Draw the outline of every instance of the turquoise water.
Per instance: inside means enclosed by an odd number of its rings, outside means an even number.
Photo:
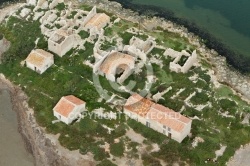
[[[176,16],[182,18],[195,22],[198,26],[206,30],[214,36],[218,38],[221,42],[225,44],[235,51],[250,57],[250,1],[248,0],[193,0],[131,0],[132,3],[137,4],[151,5],[164,8],[173,11]]]

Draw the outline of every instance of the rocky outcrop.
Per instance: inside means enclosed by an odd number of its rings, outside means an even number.
[[[227,66],[226,59],[223,57],[217,56],[219,57],[215,57],[211,58],[212,64],[214,64],[217,77],[219,81],[228,85],[238,92],[242,94],[243,96],[249,100],[250,100],[250,77],[246,75],[243,75],[237,71]]]
[[[2,54],[8,50],[11,44],[11,43],[0,34],[0,63],[1,65],[1,60]]]
[[[35,165],[40,166],[72,166],[72,165],[79,166],[91,166],[96,165],[92,154],[88,153],[87,155],[82,155],[77,151],[70,151],[61,146],[58,141],[58,136],[53,135],[49,134],[46,134],[45,129],[39,126],[35,120],[34,111],[28,107],[27,101],[27,97],[20,87],[15,86],[10,82],[2,75],[0,75],[0,86],[10,91],[12,97],[13,109],[17,114],[19,125],[19,131],[21,134],[25,143],[27,150],[32,153],[35,159]]]

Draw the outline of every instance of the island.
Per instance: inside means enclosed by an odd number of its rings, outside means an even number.
[[[0,26],[0,31],[1,61],[0,65],[1,79],[10,89],[14,106],[19,118],[20,131],[27,145],[27,149],[34,155],[37,165],[161,165],[225,165],[240,147],[249,143],[250,125],[249,127],[250,109],[248,96],[227,82],[218,79],[216,67],[211,58],[215,59],[219,57],[215,50],[208,50],[199,39],[192,35],[168,21],[160,20],[161,24],[155,24],[151,19],[137,22],[135,18],[128,18],[117,15],[114,11],[104,10],[101,4],[79,3],[61,0],[29,0],[4,19]]]

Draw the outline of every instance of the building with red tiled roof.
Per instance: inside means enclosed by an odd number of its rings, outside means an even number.
[[[37,50],[32,50],[31,52],[25,60],[26,61],[24,61],[27,67],[35,71],[40,74],[41,74],[47,70],[48,68],[54,64],[54,58],[53,54],[50,53],[41,49],[35,49]]]
[[[134,94],[130,97],[129,97],[124,107],[124,113],[127,115],[131,118],[136,120],[149,127],[159,132],[164,134],[177,141],[180,142],[190,133],[192,120],[184,116],[179,113],[172,110],[162,105],[154,103],[148,99],[142,97],[138,94]]]
[[[113,50],[105,55],[99,62],[95,64],[94,71],[94,72],[106,77],[109,80],[115,82],[121,83],[125,81],[134,71],[135,65],[135,59],[133,56],[119,52]]]
[[[95,5],[85,18],[83,22],[84,29],[87,31],[90,31],[90,29],[95,28],[99,31],[103,28],[110,23],[110,17],[104,13],[97,13],[96,7]]]
[[[86,103],[80,99],[72,95],[68,95],[70,96],[66,96],[62,97],[53,109],[54,116],[58,118],[61,121],[67,124],[69,124],[76,119],[77,119],[82,112],[86,110],[85,109]]]

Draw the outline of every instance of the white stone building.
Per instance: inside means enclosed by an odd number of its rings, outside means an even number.
[[[122,52],[127,53],[136,57],[138,57],[144,62],[146,62],[147,56],[147,55],[156,45],[156,43],[153,38],[149,37],[146,41],[144,41],[138,38],[133,36],[130,40],[130,45],[125,45]]]
[[[48,49],[53,52],[60,56],[61,57],[67,53],[68,51],[74,47],[75,47],[79,44],[78,42],[80,38],[79,35],[74,33],[72,29],[71,31],[70,29],[66,31],[67,30],[58,29],[60,30],[55,31],[53,35],[48,39]]]
[[[161,105],[155,103],[147,99],[142,97],[138,94],[135,94],[128,98],[128,99],[124,107],[124,113],[129,117],[153,129],[154,130],[159,132],[178,142],[182,142],[185,137],[187,137],[191,130],[191,128],[192,120],[168,108]]]
[[[70,96],[66,96],[62,97],[53,109],[53,113],[56,118],[57,116],[57,119],[65,123],[65,124],[69,124],[71,123],[78,118],[81,117],[81,113],[85,111],[86,103],[78,98],[72,95],[68,95]]]
[[[95,27],[99,30],[103,28],[110,23],[110,17],[104,13],[97,13],[96,8],[96,7],[95,5],[86,17],[82,24],[86,30],[87,31],[88,31],[92,28]]]
[[[24,60],[26,66],[31,69],[35,71],[40,74],[44,73],[48,68],[54,64],[54,58],[53,54],[52,54],[41,49],[35,49],[37,50],[32,50],[30,54],[28,56],[25,61]]]
[[[152,37],[147,37],[149,38],[145,41],[134,36],[130,39],[130,45],[134,45],[136,48],[140,50],[146,54],[147,54],[156,46],[156,42],[155,41]]]
[[[127,54],[121,53],[116,51],[112,51],[108,53],[103,57],[103,58],[96,63],[93,69],[94,73],[97,73],[104,76],[105,75],[107,79],[114,82],[117,81],[118,83],[122,83],[123,82],[133,73],[135,66],[135,59],[134,57]]]
[[[164,54],[165,56],[169,56],[173,58],[175,58],[173,62],[170,62],[170,70],[173,71],[177,72],[177,73],[181,72],[183,73],[187,73],[192,66],[194,66],[194,64],[198,62],[197,57],[197,55],[196,50],[193,51],[191,55],[187,52],[184,50],[180,52],[176,51],[172,49],[167,49]],[[180,65],[179,63],[183,57],[187,57],[185,58],[187,59],[183,65]]]

